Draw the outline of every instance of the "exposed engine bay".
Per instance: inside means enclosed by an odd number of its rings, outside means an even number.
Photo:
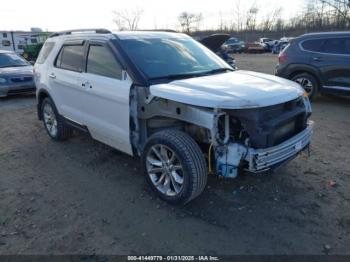
[[[308,146],[311,133],[311,123],[307,121],[311,113],[311,109],[308,100],[302,97],[296,99],[282,104],[259,108],[239,110],[225,110],[225,115],[219,119],[219,145],[215,147],[215,153],[216,171],[221,175],[229,177],[236,177],[238,168],[242,168],[254,172],[264,170],[279,164],[290,157],[296,152],[303,149]],[[264,162],[265,158],[261,160],[261,155],[267,156],[270,155],[270,161]],[[277,157],[273,158],[272,152]],[[306,134],[299,137],[299,134]],[[288,146],[286,142],[290,143]]]
[[[307,121],[312,112],[309,101],[304,95],[285,103],[264,107],[236,109],[217,109],[194,106],[151,96],[145,88],[134,88],[132,92],[131,106],[132,126],[132,135],[131,139],[136,154],[140,155],[146,139],[153,133],[165,128],[177,128],[189,134],[201,147],[208,160],[209,171],[222,176],[234,178],[238,175],[238,170],[243,169],[253,172],[260,172],[274,167],[295,156],[309,145],[312,131],[312,124]]]

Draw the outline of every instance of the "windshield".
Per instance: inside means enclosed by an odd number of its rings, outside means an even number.
[[[143,39],[138,38],[134,39],[125,39],[121,40],[121,45],[132,61],[149,79],[166,77],[179,75],[192,75],[212,72],[212,73],[231,68],[226,63],[209,50],[197,42],[190,38],[151,38]]]
[[[28,66],[29,64],[26,60],[16,54],[12,53],[2,53],[4,54],[0,54],[0,68],[9,67]]]
[[[237,39],[230,39],[226,42],[229,43],[231,44],[232,43],[237,43],[241,42]]]

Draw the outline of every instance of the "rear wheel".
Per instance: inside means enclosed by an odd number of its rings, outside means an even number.
[[[51,98],[48,97],[43,100],[41,107],[41,113],[44,124],[44,126],[47,132],[51,138],[57,141],[60,141],[68,139],[72,134],[72,129],[66,125],[60,117],[56,108]]]
[[[176,130],[165,130],[156,133],[149,138],[143,151],[142,160],[143,167],[146,178],[151,187],[159,197],[171,204],[185,204],[197,197],[204,190],[207,180],[207,169],[205,160],[203,154],[195,141],[190,136],[183,132]]]
[[[296,82],[302,86],[305,91],[308,95],[310,99],[314,98],[318,91],[318,82],[316,78],[310,74],[306,73],[302,73],[294,76],[291,80]]]

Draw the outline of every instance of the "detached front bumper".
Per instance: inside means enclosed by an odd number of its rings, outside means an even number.
[[[259,149],[255,149],[249,148],[246,154],[245,159],[249,164],[249,171],[253,172],[257,172],[265,170],[278,165],[292,158],[300,152],[304,150],[310,144],[311,138],[313,131],[313,122],[309,121],[306,129],[301,132],[293,137],[278,145],[269,148]]]

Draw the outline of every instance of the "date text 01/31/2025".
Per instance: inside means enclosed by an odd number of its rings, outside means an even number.
[[[217,261],[221,260],[217,257],[215,256],[153,256],[147,255],[149,256],[129,256],[127,257],[128,261]]]

